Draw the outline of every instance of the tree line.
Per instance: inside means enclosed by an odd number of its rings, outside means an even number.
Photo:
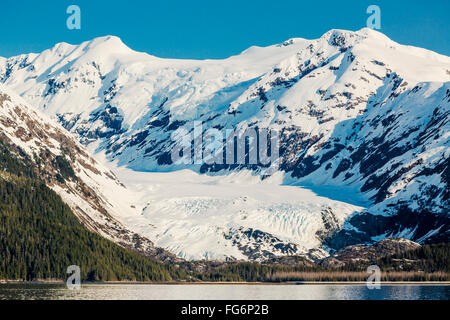
[[[450,247],[449,243],[425,245],[420,248],[372,261],[356,262],[337,268],[325,267],[304,262],[302,258],[293,266],[247,262],[227,263],[220,267],[207,268],[205,272],[197,272],[191,263],[180,266],[164,264],[124,248],[88,230],[78,219],[57,193],[50,189],[37,175],[38,170],[33,161],[24,154],[11,152],[10,148],[0,139],[0,279],[20,279],[24,280],[47,279],[67,279],[66,269],[69,265],[78,265],[81,269],[82,280],[95,281],[290,281],[324,280],[333,281],[361,279],[366,276],[365,271],[370,264],[377,264],[385,273],[382,279],[425,280],[449,280],[450,268]],[[73,172],[69,162],[57,158],[63,179],[72,176]]]

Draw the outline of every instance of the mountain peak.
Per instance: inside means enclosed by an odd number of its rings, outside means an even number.
[[[103,43],[107,43],[111,45],[121,46],[124,45],[124,44],[120,37],[112,35],[107,35],[105,36],[97,37],[87,42],[91,43],[95,43],[98,44]]]
[[[94,50],[95,52],[111,54],[112,53],[130,53],[134,51],[126,46],[120,38],[116,36],[109,35],[95,38],[82,44],[86,51],[89,50]]]
[[[330,45],[345,46],[351,43],[358,43],[366,39],[370,39],[382,41],[393,41],[382,33],[367,27],[366,27],[357,31],[353,31],[337,29],[332,29],[325,33],[321,38],[327,41]]]

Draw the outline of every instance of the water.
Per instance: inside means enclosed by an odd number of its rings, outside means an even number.
[[[106,300],[120,300],[124,299],[137,300],[203,300],[207,299],[224,300],[289,300],[293,299],[300,300],[383,300],[387,299],[414,300],[450,300],[450,285],[382,285],[380,289],[369,290],[366,285],[328,284],[245,285],[203,284],[192,285],[188,284],[179,285],[169,284],[84,284],[80,290],[68,290],[64,284],[0,284],[0,299],[30,299],[34,300],[65,299],[87,300],[91,299]]]

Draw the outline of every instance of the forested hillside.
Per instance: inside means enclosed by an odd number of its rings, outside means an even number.
[[[372,260],[350,263],[346,265],[337,267],[318,265],[300,259],[293,265],[262,264],[250,262],[231,264],[208,271],[198,276],[201,280],[208,281],[261,281],[272,282],[295,281],[366,281],[368,276],[367,267],[371,265],[377,265],[382,273],[381,281],[450,281],[450,271],[448,263],[450,257],[450,243],[425,245],[417,249],[411,250],[381,258]]]
[[[371,261],[352,263],[336,268],[315,264],[303,258],[297,257],[294,263],[271,263],[231,262],[215,266],[213,262],[203,262],[206,269],[201,271],[193,265],[183,264],[179,267],[173,264],[163,264],[124,248],[90,231],[80,223],[69,207],[62,201],[61,197],[48,187],[38,178],[37,169],[32,160],[18,150],[12,151],[0,138],[0,279],[32,280],[37,279],[65,279],[67,267],[71,265],[81,266],[82,280],[97,281],[176,281],[188,279],[195,281],[329,281],[365,280],[367,276],[365,270],[369,264],[377,264],[384,273],[383,280],[449,280],[448,261],[450,257],[450,244],[425,245],[417,249],[404,252]],[[70,164],[66,171],[71,171]]]
[[[63,279],[67,278],[66,270],[69,265],[78,265],[81,269],[82,280],[97,280],[112,281],[116,280],[161,281],[179,280],[186,278],[186,273],[175,266],[163,264],[127,250],[108,240],[86,229],[57,194],[38,179],[31,160],[14,154],[4,143],[0,141],[0,279],[22,279],[27,280],[52,278],[57,279]]]

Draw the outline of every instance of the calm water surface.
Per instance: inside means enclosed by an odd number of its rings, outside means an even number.
[[[80,290],[68,290],[64,284],[0,284],[0,299],[35,299],[39,300],[58,299],[70,299],[85,300],[89,299],[108,300],[119,300],[124,299],[139,300],[143,299],[148,300],[164,299],[169,300],[195,300],[199,299],[234,300],[245,299],[262,300],[283,299],[288,300],[292,299],[305,300],[317,299],[326,300],[347,300],[351,299],[378,300],[390,299],[415,300],[450,300],[450,285],[382,285],[380,290],[370,290],[364,285],[305,284],[297,285],[228,285],[208,284],[194,285],[140,284],[84,284]]]

